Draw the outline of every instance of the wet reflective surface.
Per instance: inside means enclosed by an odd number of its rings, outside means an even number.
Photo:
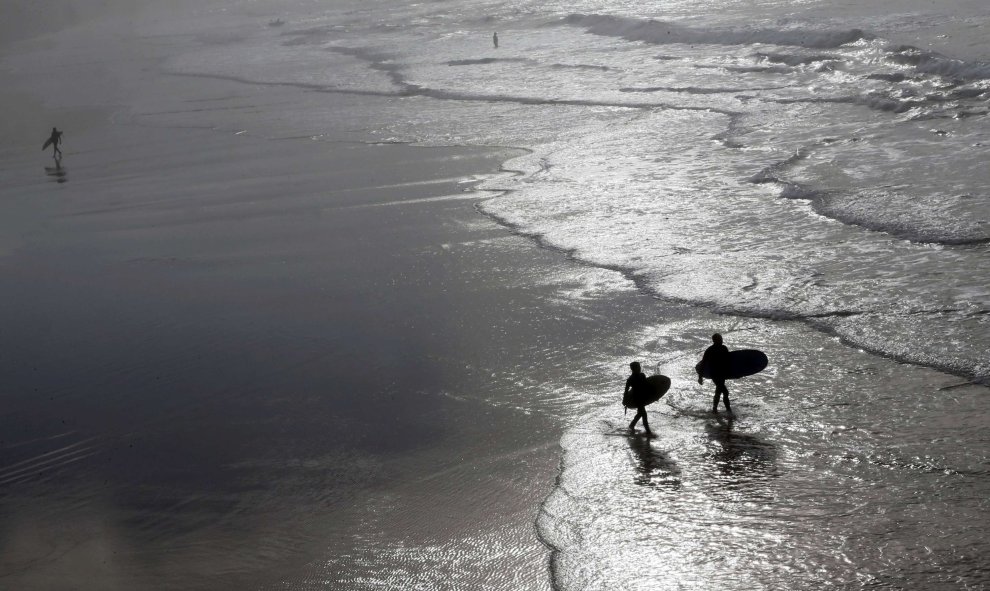
[[[562,440],[565,451],[560,486],[545,503],[539,525],[557,551],[556,573],[565,589],[636,588],[820,588],[825,585],[855,588],[877,584],[901,587],[950,588],[955,585],[978,587],[987,582],[979,555],[984,551],[978,524],[987,508],[982,497],[987,478],[986,439],[978,430],[980,387],[937,390],[952,385],[952,379],[924,369],[913,369],[852,351],[794,325],[770,326],[754,320],[725,337],[734,349],[762,343],[800,351],[790,364],[771,366],[768,374],[729,382],[735,418],[708,413],[712,385],[700,386],[691,380],[694,360],[690,351],[671,348],[669,343],[646,342],[641,357],[660,359],[659,371],[676,377],[672,391],[652,409],[650,421],[657,438],[628,433],[619,409],[605,404],[581,418]],[[660,333],[673,327],[651,326]]]
[[[136,150],[101,163],[101,151],[120,152],[119,136],[72,154],[72,187],[114,187],[59,218],[39,257],[7,276],[10,302],[31,301],[30,314],[9,303],[7,330],[33,337],[6,362],[26,409],[6,418],[13,433],[0,484],[12,488],[9,572],[37,574],[41,557],[61,556],[66,578],[125,547],[142,549],[108,570],[128,588],[149,586],[149,573],[182,573],[175,588],[240,588],[263,575],[276,588],[585,589],[978,589],[990,584],[985,536],[990,448],[985,432],[988,326],[987,90],[986,7],[966,1],[910,8],[880,4],[682,1],[655,8],[623,2],[404,5],[367,2],[316,8],[292,1],[264,7],[230,1],[134,24],[133,35],[161,54],[114,98],[131,106],[113,120],[129,129],[190,129],[273,143],[366,141],[518,147],[482,202],[449,214],[391,212],[404,202],[457,204],[465,156],[455,147],[407,168],[335,152],[335,165],[388,199],[368,201],[369,192],[341,190],[334,172],[292,150],[218,147],[189,184],[198,190],[175,196],[173,168]],[[759,348],[772,360],[766,372],[729,384],[735,417],[708,414],[712,385],[697,386],[692,367],[716,330],[732,349]],[[628,433],[618,402],[625,367],[633,358],[673,379],[671,392],[650,410],[655,439]],[[351,253],[354,211],[389,209],[388,245],[357,258]],[[88,276],[54,254],[112,262],[102,271],[141,287],[119,293],[64,277]],[[60,50],[57,46],[7,58],[8,66],[28,72]],[[22,202],[37,190],[37,166],[28,180],[13,172]],[[376,421],[383,403],[402,420],[382,434]],[[134,416],[126,397],[136,390],[153,402]],[[50,189],[67,178],[64,164],[40,179]],[[37,386],[62,404],[52,410],[29,394]],[[92,464],[122,461],[115,483]],[[185,157],[190,145],[162,143],[163,156]],[[101,376],[80,396],[78,378],[95,368]],[[67,523],[84,535],[38,537]],[[127,328],[95,339],[106,317]],[[155,305],[121,311],[118,301],[136,298]],[[81,62],[106,58],[74,46],[65,41]],[[67,293],[86,297],[86,307],[60,304]],[[45,380],[34,383],[34,358],[45,360]],[[444,173],[434,182],[417,175],[430,166]],[[327,354],[347,370],[327,376]],[[369,358],[380,371],[354,379]],[[476,439],[468,422],[491,421]]]

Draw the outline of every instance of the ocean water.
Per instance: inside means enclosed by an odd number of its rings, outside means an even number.
[[[478,212],[589,268],[588,276],[558,298],[572,308],[604,305],[633,289],[654,304],[611,312],[642,319],[639,330],[602,335],[564,361],[575,368],[564,383],[540,383],[538,365],[518,370],[529,394],[511,403],[558,414],[567,422],[559,477],[534,526],[553,553],[548,573],[557,589],[981,589],[990,585],[985,527],[990,489],[990,441],[984,402],[990,382],[990,49],[990,7],[981,2],[877,2],[684,0],[651,4],[602,0],[581,2],[481,1],[307,3],[220,2],[140,23],[141,34],[176,46],[159,68],[167,76],[218,78],[253,88],[292,87],[309,96],[308,111],[253,103],[248,114],[230,98],[223,109],[135,113],[133,119],[146,124],[207,124],[272,137],[319,136],[319,129],[356,130],[385,142],[519,147],[528,153],[503,165],[516,174],[489,181]],[[772,359],[768,371],[733,385],[735,419],[707,414],[711,388],[694,385],[692,368],[713,331],[722,331],[730,348],[762,348]],[[628,437],[617,401],[626,363],[634,358],[674,378],[672,392],[650,413],[659,438]],[[321,95],[353,96],[347,112],[320,112]]]
[[[307,13],[305,6],[246,3],[234,20],[227,5],[221,15],[197,15],[198,38],[191,49],[162,66],[171,73],[223,77],[256,84],[297,86],[311,91],[399,97],[374,125],[382,140],[437,144],[521,145],[533,153],[507,165],[525,174],[491,188],[509,192],[484,204],[483,211],[594,264],[622,269],[658,296],[746,316],[802,320],[859,348],[984,382],[990,375],[986,357],[988,282],[981,269],[990,235],[986,162],[990,147],[987,122],[990,64],[970,55],[966,60],[896,40],[917,37],[931,23],[955,23],[954,36],[970,35],[969,53],[978,52],[988,16],[976,4],[910,11],[894,2],[886,14],[874,7],[859,16],[840,3],[756,3],[680,2],[650,10],[621,3],[440,3],[400,5],[365,3]],[[267,123],[284,132],[307,124],[283,119]],[[264,15],[285,19],[283,25],[264,27]],[[501,29],[501,48],[493,48],[490,37]],[[367,113],[347,113],[366,126]]]
[[[558,589],[978,589],[990,584],[983,527],[990,488],[984,386],[990,378],[990,171],[990,46],[985,45],[990,9],[977,3],[728,2],[715,0],[660,3],[596,2],[492,2],[368,3],[315,8],[299,4],[229,7],[242,19],[220,25],[215,14],[203,18],[201,41],[163,66],[168,72],[394,100],[344,117],[384,141],[523,147],[529,153],[504,165],[519,174],[487,183],[492,195],[478,209],[538,243],[603,271],[590,286],[559,296],[574,307],[634,288],[657,299],[656,309],[613,311],[642,317],[641,332],[605,335],[573,358],[573,380],[534,389],[553,394],[554,411],[568,417],[559,479],[535,526],[553,552],[549,574]],[[732,348],[756,347],[769,352],[769,371],[737,385],[736,420],[707,415],[709,390],[692,385],[692,365],[714,329],[723,331]],[[634,357],[675,378],[672,392],[654,412],[655,440],[627,437],[615,403],[623,366]],[[253,127],[275,135],[305,129],[308,123],[284,115]],[[571,400],[560,411],[560,388]],[[278,17],[282,26],[258,25]]]

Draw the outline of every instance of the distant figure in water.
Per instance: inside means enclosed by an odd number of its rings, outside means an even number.
[[[707,368],[716,387],[712,407],[712,412],[717,414],[720,395],[727,412],[732,415],[729,398],[729,393],[725,384],[726,378],[730,371],[729,365],[730,361],[728,348],[723,343],[723,336],[716,332],[712,337],[713,344],[705,350],[702,360],[696,367],[698,375],[698,383],[703,384],[702,371]]]
[[[630,365],[631,375],[626,381],[623,399],[625,401],[630,393],[637,409],[637,413],[629,426],[630,431],[634,430],[637,423],[642,418],[644,428],[647,435],[652,435],[649,425],[645,406],[640,403],[647,398],[651,387],[647,381],[646,375],[641,370],[640,362],[632,362]]]
[[[498,48],[499,45],[497,32],[494,32],[492,37],[494,48]]]
[[[57,130],[54,126],[50,136],[43,145],[42,150],[46,149],[49,145],[53,145],[53,157],[57,159],[61,158],[62,153],[59,147],[63,133],[63,132]]]

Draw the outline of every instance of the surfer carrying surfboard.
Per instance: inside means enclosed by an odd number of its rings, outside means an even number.
[[[719,400],[721,396],[727,412],[732,415],[729,398],[729,393],[725,383],[730,374],[730,354],[728,349],[723,343],[723,336],[716,332],[712,337],[713,344],[706,349],[701,360],[696,367],[698,375],[698,383],[703,384],[703,372],[708,374],[716,386],[712,407],[712,412],[717,413]]]
[[[647,376],[642,372],[640,363],[635,361],[630,363],[631,376],[627,378],[623,395],[623,401],[625,406],[635,406],[637,412],[633,420],[629,425],[630,431],[634,430],[637,423],[642,418],[644,428],[647,435],[653,435],[649,426],[644,401],[648,400],[651,393],[654,389],[647,380]],[[628,400],[631,404],[626,404]]]
[[[59,147],[63,132],[57,130],[57,128],[53,126],[51,134],[44,144],[42,150],[46,149],[50,144],[53,148],[53,157],[57,159],[62,157],[62,153]]]

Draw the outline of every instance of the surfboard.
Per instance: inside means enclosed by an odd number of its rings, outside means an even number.
[[[659,374],[648,377],[646,381],[653,389],[644,401],[639,402],[644,406],[657,402],[669,389],[671,385],[671,381],[669,377]],[[639,405],[630,392],[623,400],[623,405],[628,408],[635,408]]]
[[[42,150],[44,150],[48,147],[53,143],[53,141],[50,137],[48,140],[46,140],[42,147]]]
[[[729,352],[730,368],[729,374],[725,379],[737,379],[758,373],[768,366],[768,358],[764,353],[758,350],[738,350]],[[701,377],[711,379],[711,374],[708,367],[702,367],[700,361],[696,368],[701,370]]]

